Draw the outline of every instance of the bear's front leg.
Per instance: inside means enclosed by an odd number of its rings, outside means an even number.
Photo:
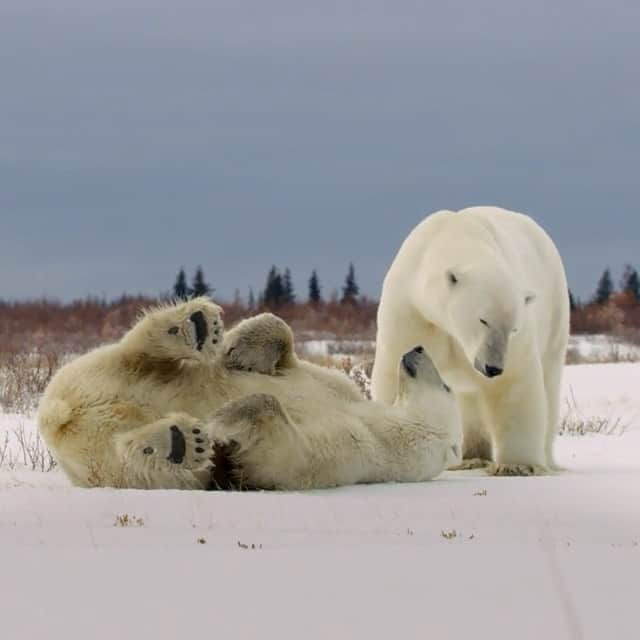
[[[223,343],[224,360],[226,368],[234,370],[249,371],[270,375],[274,375],[278,369],[294,367],[297,360],[294,352],[292,331],[288,325],[281,319],[271,313],[264,313],[243,321],[228,333]]]
[[[492,436],[494,451],[494,461],[486,470],[490,475],[503,476],[517,476],[544,475],[550,471],[546,465],[545,442],[547,418],[547,408],[541,367],[538,362],[530,362],[526,374],[503,379],[497,378],[494,384],[490,384],[482,395],[483,406],[487,424]]]
[[[469,393],[459,393],[457,398],[463,425],[463,459],[461,463],[449,469],[452,470],[468,470],[486,468],[491,464],[493,457],[491,444],[486,426],[482,416],[481,406],[477,394]]]

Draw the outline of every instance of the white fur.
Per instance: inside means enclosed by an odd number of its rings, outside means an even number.
[[[426,346],[443,377],[456,393],[464,420],[464,458],[488,458],[493,449],[493,474],[543,473],[554,468],[552,448],[559,421],[559,391],[569,331],[569,307],[566,277],[559,253],[548,235],[528,216],[493,207],[474,207],[457,212],[441,211],[430,215],[411,232],[401,247],[385,279],[378,316],[377,352],[372,377],[372,393],[375,400],[393,403],[397,387],[395,364],[401,354],[416,343]],[[490,379],[481,373],[487,365],[505,370],[503,374]]]
[[[230,369],[225,358],[232,349],[242,350],[242,331],[251,326],[249,345],[259,349],[261,334],[266,341],[282,322],[267,313],[235,328],[222,340],[221,309],[203,297],[184,304],[149,311],[118,343],[95,350],[69,363],[56,374],[46,391],[39,410],[39,423],[42,435],[66,473],[76,485],[151,488],[204,488],[208,485],[211,445],[233,442],[235,461],[241,466],[243,482],[254,487],[289,489],[333,486],[357,482],[418,481],[433,478],[460,456],[461,428],[453,396],[448,394],[426,353],[414,379],[394,364],[399,389],[394,407],[363,400],[355,386],[344,374],[298,360],[292,351],[281,358],[274,375]],[[179,465],[166,459],[171,446],[170,429],[176,424],[187,437],[187,455]],[[199,351],[191,314],[202,311],[211,334]]]

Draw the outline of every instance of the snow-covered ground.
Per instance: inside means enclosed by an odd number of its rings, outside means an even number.
[[[617,435],[559,436],[558,459],[568,470],[557,476],[530,478],[488,478],[480,472],[447,472],[438,480],[423,484],[362,486],[306,493],[228,493],[83,490],[69,487],[61,472],[37,473],[22,464],[15,432],[34,437],[32,417],[0,415],[0,451],[6,435],[13,467],[0,469],[0,635],[9,640],[115,638],[243,638],[350,639],[399,638],[576,639],[637,638],[640,588],[640,364],[568,366],[565,382],[567,421],[601,425]]]
[[[640,345],[610,335],[598,334],[592,335],[577,335],[571,336],[569,344],[569,357],[575,361],[589,363],[618,362],[640,362]]]

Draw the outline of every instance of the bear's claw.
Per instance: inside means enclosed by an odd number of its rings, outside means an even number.
[[[491,463],[486,470],[488,475],[499,476],[528,476],[547,475],[551,472],[547,467],[536,464],[505,464]]]

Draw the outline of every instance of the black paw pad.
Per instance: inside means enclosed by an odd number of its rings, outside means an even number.
[[[173,425],[170,429],[171,433],[171,452],[166,459],[175,464],[179,464],[183,462],[186,452],[186,442],[183,434],[177,426]]]
[[[196,347],[198,351],[202,350],[205,341],[208,335],[208,329],[205,316],[202,311],[195,311],[189,318],[194,325],[196,336]]]
[[[197,452],[195,453],[204,453],[204,448],[200,447],[196,447],[195,451]]]
[[[201,433],[201,430],[198,428],[194,428],[192,431],[192,433],[197,435]]]
[[[154,451],[154,449],[152,447],[148,446],[143,449],[143,453],[146,455],[151,455]]]

